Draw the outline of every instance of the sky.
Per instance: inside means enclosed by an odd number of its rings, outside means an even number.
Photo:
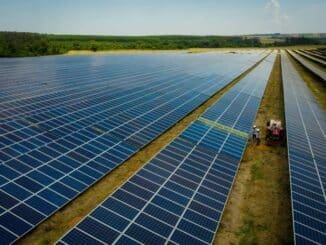
[[[159,35],[163,34],[208,35],[232,35],[266,33],[303,33],[326,32],[326,0],[0,0],[0,31],[18,31],[61,34],[89,34],[112,35]]]

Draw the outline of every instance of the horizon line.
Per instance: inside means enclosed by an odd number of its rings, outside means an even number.
[[[282,33],[277,32],[271,33],[263,33],[231,34],[83,34],[61,33],[52,33],[42,32],[22,31],[18,31],[0,30],[0,34],[1,32],[24,33],[29,33],[45,35],[61,35],[82,36],[101,36],[122,37],[142,37],[169,36],[190,36],[207,37],[211,36],[222,37],[246,36],[270,35],[309,35],[307,34],[313,35],[320,34],[318,35],[325,34],[326,34],[326,32],[310,32],[294,33],[296,32]]]

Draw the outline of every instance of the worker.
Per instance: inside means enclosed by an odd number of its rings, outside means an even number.
[[[254,144],[256,140],[257,128],[255,124],[252,129],[251,135],[251,139],[253,145]]]
[[[261,140],[261,133],[259,127],[256,131],[256,137],[257,145],[259,145]]]

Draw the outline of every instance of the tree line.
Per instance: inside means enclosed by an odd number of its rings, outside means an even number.
[[[262,47],[275,45],[280,46],[280,45],[315,44],[326,44],[325,38],[286,38],[283,42],[271,44],[261,44],[259,37],[229,36],[141,36],[104,36],[82,35],[60,35],[16,32],[0,32],[0,57],[14,57],[37,56],[63,54],[71,50],[90,50],[94,51],[105,50],[134,49],[163,50],[185,49],[192,48],[207,48],[250,47]]]

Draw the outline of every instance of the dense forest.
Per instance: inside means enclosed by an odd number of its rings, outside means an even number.
[[[166,50],[196,48],[213,48],[236,47],[256,47],[277,46],[319,44],[326,44],[326,38],[324,37],[284,37],[281,41],[277,41],[267,44],[261,42],[259,37],[239,36],[102,36],[80,35],[59,35],[13,32],[0,32],[0,57],[14,57],[35,56],[61,54],[68,52],[70,50],[93,50],[91,51],[106,50],[133,49]]]

